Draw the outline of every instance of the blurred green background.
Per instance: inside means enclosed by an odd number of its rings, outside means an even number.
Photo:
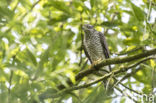
[[[0,103],[38,103],[42,102],[49,103],[128,103],[128,101],[132,101],[122,94],[115,91],[110,98],[104,98],[103,91],[103,87],[99,83],[93,86],[83,89],[77,90],[54,99],[50,98],[46,99],[39,99],[38,96],[44,92],[51,93],[56,93],[56,91],[60,91],[57,87],[57,85],[62,84],[68,88],[70,86],[65,82],[69,79],[76,85],[87,83],[98,78],[97,76],[90,76],[86,77],[80,82],[76,84],[74,77],[81,70],[86,59],[81,47],[83,34],[82,27],[83,24],[88,23],[94,25],[97,30],[102,32],[109,31],[105,34],[111,54],[111,57],[116,57],[115,53],[129,51],[138,47],[146,47],[146,49],[156,48],[156,1],[154,0],[81,0],[0,0]],[[143,68],[134,75],[126,79],[123,83],[130,88],[137,90],[146,94],[152,93],[155,87],[152,85],[155,76],[151,76],[156,67],[155,65],[156,61],[151,60],[137,67]],[[137,61],[121,64],[114,66],[114,69],[131,64],[133,64]],[[120,89],[131,94],[131,92],[120,86]],[[132,55],[142,51],[136,51],[126,55]],[[82,69],[88,69],[89,64]]]

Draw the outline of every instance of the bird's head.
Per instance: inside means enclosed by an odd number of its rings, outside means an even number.
[[[91,34],[95,31],[94,26],[93,26],[89,24],[84,24],[82,28],[86,34]]]

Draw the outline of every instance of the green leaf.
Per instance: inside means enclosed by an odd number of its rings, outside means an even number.
[[[27,48],[26,50],[27,54],[27,55],[35,66],[37,65],[36,58],[32,52]]]
[[[0,6],[0,21],[2,18],[7,20],[11,19],[14,15],[14,13],[10,10],[7,8],[1,8]]]
[[[133,10],[133,12],[135,16],[138,20],[139,21],[144,21],[145,17],[145,13],[138,7],[132,3],[131,2],[131,6]]]
[[[91,8],[92,6],[92,9],[95,4],[96,0],[90,0]]]
[[[71,14],[71,9],[69,9],[69,4],[67,7],[67,4],[65,2],[52,0],[51,1],[44,5],[44,7],[49,7],[50,6],[55,8],[65,13],[70,14]]]
[[[49,25],[53,25],[58,22],[62,22],[67,20],[69,17],[69,15],[63,14],[55,18],[49,19],[48,24]]]
[[[151,85],[152,81],[151,72],[151,68],[152,70],[151,66],[150,66],[146,64],[142,64],[146,67],[141,66],[143,67],[139,67],[143,69],[139,71],[134,75],[134,78],[138,81],[148,85]]]
[[[107,21],[101,23],[101,25],[108,27],[114,27],[122,25],[122,23],[116,20],[116,21],[111,22]]]
[[[84,99],[83,103],[93,103],[92,100],[93,102],[96,97],[97,91],[98,88],[96,88],[98,87],[94,88],[92,92],[88,95],[88,97]]]
[[[22,5],[23,6],[28,9],[31,9],[31,2],[28,0],[20,0],[20,2]]]
[[[87,98],[84,99],[83,103],[104,103],[104,100],[106,103],[106,98],[108,98],[105,92],[104,86],[102,84],[101,86],[95,87],[92,91]],[[107,102],[110,103],[109,99]]]
[[[44,52],[41,56],[40,58],[41,60],[39,63],[39,65],[43,65],[44,63],[48,61],[49,53],[50,48],[49,48],[45,51]]]

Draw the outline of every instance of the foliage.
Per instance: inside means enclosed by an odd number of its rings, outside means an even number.
[[[104,101],[107,103],[121,101],[119,102],[124,103],[129,100],[126,96],[119,96],[117,90],[109,97],[105,97],[103,85],[100,82],[92,86],[67,93],[57,98],[53,99],[51,98],[45,99],[43,97],[61,91],[58,89],[58,85],[62,84],[68,88],[72,87],[65,81],[71,80],[74,85],[79,86],[77,85],[88,83],[99,78],[98,76],[92,75],[87,76],[78,82],[75,80],[75,76],[83,69],[88,69],[89,63],[84,67],[86,58],[81,46],[83,36],[82,25],[86,23],[94,25],[97,30],[101,31],[105,34],[109,47],[111,53],[111,57],[116,57],[118,53],[126,53],[132,50],[133,51],[125,55],[127,57],[144,51],[141,49],[134,51],[137,48],[142,48],[147,49],[156,48],[156,25],[154,15],[156,8],[156,2],[151,0],[110,0],[0,0],[0,103],[33,103],[37,102],[56,103],[65,103],[72,99],[72,103],[104,103]],[[148,95],[152,93],[156,87],[155,80],[156,76],[154,75],[156,66],[156,61],[153,59],[131,69],[128,73],[136,70],[137,68],[141,68],[141,69],[123,82],[125,86],[135,90],[141,92]],[[137,62],[136,60],[131,62],[114,65],[113,70],[123,66],[128,66]],[[120,89],[126,92],[130,90],[121,87]],[[123,73],[117,76],[122,77],[127,74],[127,73]],[[38,98],[43,94],[44,93],[42,98]],[[132,91],[128,92],[132,94]]]

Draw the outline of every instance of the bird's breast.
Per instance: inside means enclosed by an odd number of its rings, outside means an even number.
[[[88,52],[88,54],[89,54],[92,61],[96,61],[100,59],[104,59],[104,57],[102,45],[100,41],[100,37],[98,35],[94,35],[92,36],[88,39],[84,41],[85,43],[86,48]]]

